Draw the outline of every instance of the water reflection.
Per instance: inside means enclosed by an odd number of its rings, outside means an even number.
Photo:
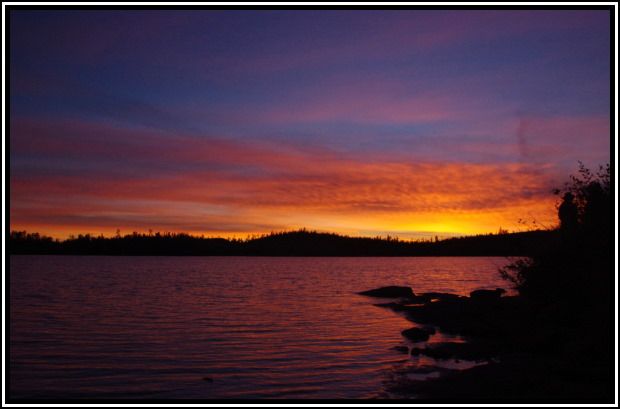
[[[385,285],[409,285],[417,292],[439,291],[466,294],[474,288],[505,286],[495,271],[507,261],[503,258],[357,258],[133,257],[10,256],[10,372],[11,397],[168,398],[367,398],[379,394],[388,374],[398,368],[425,365],[392,348],[399,345],[411,347],[399,333],[412,325],[393,311],[372,306],[372,300],[354,293]],[[460,341],[438,332],[428,342]]]

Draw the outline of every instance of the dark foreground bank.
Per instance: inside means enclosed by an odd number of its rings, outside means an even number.
[[[417,325],[401,334],[417,345],[410,350],[411,356],[424,356],[439,360],[452,359],[477,362],[478,366],[463,370],[442,370],[439,377],[425,380],[412,380],[405,374],[390,386],[390,393],[408,398],[437,401],[498,402],[611,403],[614,398],[613,338],[610,313],[605,304],[583,305],[583,300],[575,299],[572,306],[553,304],[540,305],[520,296],[503,296],[501,290],[474,291],[467,297],[443,293],[415,294],[409,287],[387,287],[362,293],[367,296],[394,298],[389,302],[375,304],[403,314]],[[424,343],[435,330],[465,337],[466,342]]]

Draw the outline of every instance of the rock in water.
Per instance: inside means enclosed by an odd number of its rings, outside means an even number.
[[[461,296],[456,294],[449,293],[433,292],[429,292],[425,293],[419,294],[421,297],[425,297],[429,300],[452,300],[461,298]]]
[[[402,331],[401,333],[402,335],[413,342],[418,342],[427,341],[429,338],[429,333],[423,329],[415,327]]]
[[[398,286],[388,286],[361,292],[359,294],[367,296],[376,297],[394,298],[403,297],[414,297],[414,293],[410,287]]]
[[[470,292],[470,298],[473,300],[487,301],[496,300],[500,298],[502,294],[506,292],[503,288],[497,288],[494,290],[485,290],[483,289]]]
[[[417,356],[423,354],[426,349],[422,348],[412,348],[410,352],[411,355],[413,356]]]

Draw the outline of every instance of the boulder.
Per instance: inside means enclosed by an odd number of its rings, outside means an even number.
[[[404,305],[422,305],[427,303],[431,301],[426,297],[415,295],[414,296],[408,297],[403,299],[401,303]]]
[[[421,342],[426,341],[429,339],[430,335],[427,331],[421,328],[416,327],[405,330],[401,332],[401,334],[408,339],[413,342]]]
[[[389,308],[395,311],[405,311],[409,308],[413,306],[421,306],[425,305],[426,301],[423,297],[414,296],[409,298],[403,298],[402,296],[398,302],[392,302],[373,304],[373,305],[378,307]]]
[[[401,311],[406,309],[405,305],[404,305],[400,303],[392,302],[388,302],[390,303],[384,303],[372,304],[375,306],[385,308],[389,308],[395,311]]]
[[[392,349],[399,352],[407,354],[409,351],[408,347],[404,346],[394,346]]]
[[[410,287],[398,286],[389,286],[365,291],[359,293],[359,294],[372,297],[396,298],[405,297],[409,298],[414,297],[414,293]]]
[[[446,300],[457,299],[461,298],[461,296],[456,294],[449,293],[433,292],[426,292],[428,293],[423,293],[419,295],[426,298],[430,300],[429,301],[434,299],[437,300]]]
[[[418,348],[416,347],[411,349],[410,354],[413,356],[418,356],[424,353],[426,349],[424,348]]]
[[[506,292],[503,288],[497,288],[494,290],[489,290],[483,289],[472,291],[470,294],[470,299],[478,301],[487,301],[498,300],[502,295],[502,294]]]

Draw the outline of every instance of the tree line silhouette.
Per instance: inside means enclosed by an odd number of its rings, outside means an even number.
[[[122,236],[118,233],[115,237],[94,236],[87,234],[69,238],[61,241],[36,233],[30,233],[23,231],[14,231],[10,233],[8,250],[10,254],[64,254],[87,255],[165,255],[188,256],[516,256],[529,255],[553,245],[559,238],[558,232],[540,230],[512,233],[501,231],[496,234],[487,234],[438,240],[438,238],[413,241],[406,241],[391,237],[352,237],[331,233],[324,233],[303,229],[295,231],[278,232],[242,239],[211,238],[202,236],[194,236],[184,233],[152,233],[144,234],[136,232]]]

